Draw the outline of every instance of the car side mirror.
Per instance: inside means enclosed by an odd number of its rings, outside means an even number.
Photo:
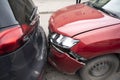
[[[77,4],[81,3],[81,0],[76,0],[76,4]]]

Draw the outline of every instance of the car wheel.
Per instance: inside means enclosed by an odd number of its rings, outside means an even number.
[[[88,62],[83,68],[83,70],[82,68],[79,72],[79,74],[82,79],[83,80],[102,80],[106,79],[117,71],[119,66],[119,59],[114,55],[104,55],[106,56],[101,56],[93,59],[89,61]]]

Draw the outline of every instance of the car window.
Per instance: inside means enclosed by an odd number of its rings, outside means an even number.
[[[109,2],[104,6],[102,7],[105,9],[110,11],[114,13],[120,17],[120,0],[112,0]]]
[[[92,3],[92,5],[100,9],[100,8],[111,12],[118,16],[120,19],[120,0],[90,0],[90,3]]]
[[[15,18],[13,13],[7,0],[0,0],[0,28],[6,27],[11,25],[18,24],[18,23]]]
[[[20,24],[27,23],[29,24],[30,22],[30,20],[29,20],[35,7],[34,2],[33,4],[32,0],[9,0],[9,2],[13,11],[14,14],[16,18],[19,22]]]
[[[108,3],[110,0],[90,0],[90,1],[93,5],[97,7],[101,7]]]

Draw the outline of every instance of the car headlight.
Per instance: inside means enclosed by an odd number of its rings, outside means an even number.
[[[55,45],[59,46],[63,48],[69,49],[79,42],[79,40],[76,40],[72,38],[58,34],[54,33],[56,34],[52,34],[50,38],[50,42],[54,44]]]

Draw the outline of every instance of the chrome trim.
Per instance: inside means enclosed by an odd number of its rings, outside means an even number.
[[[60,34],[54,33],[55,34],[51,34],[49,37],[50,42],[53,44],[66,49],[69,49],[75,45],[80,41],[78,40],[76,40],[70,37],[65,36]]]
[[[68,52],[65,52],[56,47],[57,46],[52,45],[52,47],[56,49],[56,50],[62,54],[66,54],[70,56],[72,58],[76,60],[85,65],[85,63],[87,60],[87,59],[77,54],[72,52],[73,51],[66,53]]]
[[[53,39],[51,37],[49,38],[51,47],[52,47],[56,50],[62,54],[66,54],[70,56],[71,58],[76,60],[80,62],[81,64],[85,65],[87,60],[87,59],[71,51],[70,52],[70,48],[68,52],[65,52],[55,46],[55,45],[59,46],[58,45],[54,43]],[[54,35],[53,37],[55,37]]]
[[[61,53],[65,53],[65,52],[57,48],[56,46],[52,45],[53,49],[54,48]]]
[[[75,59],[78,61],[86,62],[86,60],[88,60],[83,57],[71,51],[70,53],[69,51],[69,55],[70,55]]]

